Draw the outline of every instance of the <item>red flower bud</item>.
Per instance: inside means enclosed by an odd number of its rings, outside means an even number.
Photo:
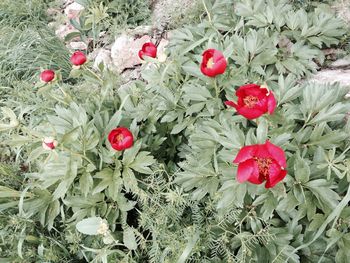
[[[237,176],[237,180],[241,183],[247,181],[254,184],[260,184],[266,181],[265,188],[270,188],[275,186],[279,182],[284,179],[287,173],[286,168],[286,159],[284,151],[279,147],[271,143],[267,140],[265,144],[259,144],[247,146],[241,148],[233,162],[238,164]]]
[[[133,136],[129,129],[128,129],[124,127],[118,127],[110,132],[108,136],[108,139],[113,149],[120,151],[127,149],[133,146]]]
[[[143,56],[148,56],[154,58],[157,56],[157,48],[152,42],[148,42],[148,43],[143,44],[142,48],[138,53],[138,54],[141,60],[142,58],[143,60]]]
[[[45,70],[41,72],[40,77],[40,78],[42,81],[47,83],[52,81],[55,77],[55,72],[52,70]]]
[[[257,118],[266,113],[272,114],[276,107],[276,101],[273,92],[269,90],[265,87],[254,84],[248,84],[238,88],[236,92],[238,99],[237,103],[230,101],[226,101],[225,104],[229,106],[234,107],[237,111],[237,113],[243,116],[248,119],[253,119]]]
[[[43,141],[42,146],[45,150],[52,150],[56,148],[58,144],[58,143],[54,138],[50,137],[45,137]]]
[[[202,53],[202,62],[200,68],[201,72],[205,75],[211,77],[215,77],[216,75],[223,74],[225,71],[227,66],[227,62],[225,58],[222,53],[218,50],[214,49],[208,49]]]
[[[71,63],[76,66],[79,66],[84,64],[87,60],[86,56],[83,52],[79,51],[77,51],[73,53],[70,59]]]

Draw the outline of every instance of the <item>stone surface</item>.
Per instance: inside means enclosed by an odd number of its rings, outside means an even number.
[[[141,60],[138,56],[138,52],[142,47],[144,43],[152,41],[150,36],[146,35],[142,36],[141,38],[135,39],[133,37],[126,34],[124,34],[118,37],[117,37],[111,49],[111,55],[112,61],[115,67],[118,72],[122,72],[123,70],[128,68],[132,68],[137,65],[141,64]],[[162,55],[165,51],[165,49],[169,42],[167,39],[161,39],[157,48],[157,53]]]
[[[64,12],[68,19],[74,19],[78,17],[81,11],[82,12],[84,9],[85,8],[81,5],[75,2],[72,3],[66,6]]]
[[[127,34],[130,35],[147,35],[151,34],[153,30],[152,26],[146,25],[142,25],[140,26],[139,26],[133,29],[127,29]]]
[[[152,5],[153,5],[152,19],[153,21],[154,27],[161,29],[165,27],[174,17],[177,17],[182,14],[186,14],[187,11],[191,9],[197,4],[198,0],[154,0]]]
[[[94,62],[93,67],[94,69],[98,69],[98,65],[102,63],[103,63],[105,67],[109,69],[113,69],[113,64],[111,56],[111,51],[106,49],[105,49],[102,48],[95,51],[94,52]]]
[[[73,41],[75,42],[71,42],[67,45],[68,47],[69,48],[75,50],[86,50],[88,46],[87,45],[87,44],[81,41]]]
[[[336,0],[338,1],[334,1],[334,3],[332,6],[333,9],[337,11],[338,16],[345,20],[348,23],[350,23],[350,0]]]
[[[122,72],[126,68],[131,68],[141,63],[141,61],[138,56],[138,52],[142,47],[144,43],[151,41],[150,36],[144,36],[138,39],[134,40],[133,37],[123,34],[117,38],[112,46],[111,51],[111,55],[113,63],[116,68],[117,72]]]
[[[339,59],[333,62],[330,66],[333,68],[343,68],[350,67],[350,58],[348,57],[344,57],[346,58]]]
[[[66,35],[67,36],[70,33],[74,32],[78,32],[79,31],[75,29],[72,25],[68,24],[61,24],[63,25],[59,25],[55,32],[55,33],[59,38],[64,39]]]
[[[309,80],[324,83],[334,83],[338,82],[340,85],[345,86],[349,86],[350,88],[350,69],[326,69],[318,72]]]

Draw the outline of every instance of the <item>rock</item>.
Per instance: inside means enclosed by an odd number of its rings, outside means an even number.
[[[141,63],[141,61],[138,56],[138,52],[142,47],[143,44],[151,41],[151,37],[147,35],[135,40],[131,37],[125,34],[123,34],[117,38],[112,46],[111,51],[111,55],[113,63],[115,66],[117,71],[120,72],[127,68],[131,68]]]
[[[48,8],[47,11],[47,15],[50,16],[55,16],[61,13],[62,12],[58,9],[54,8]]]
[[[68,48],[76,50],[86,50],[88,46],[87,45],[87,44],[81,41],[77,41],[79,42],[71,42],[67,45],[68,47]]]
[[[94,58],[94,62],[93,67],[94,69],[98,69],[98,65],[102,63],[103,63],[106,68],[111,69],[113,68],[113,65],[111,55],[111,51],[102,48],[95,51],[94,52],[95,57]]]
[[[164,53],[167,45],[169,44],[169,40],[165,39],[161,39],[157,48],[158,54]]]
[[[311,81],[315,81],[321,83],[334,83],[338,82],[342,86],[349,86],[350,88],[350,69],[338,69],[334,70],[330,69],[326,69],[318,72],[311,78]]]
[[[348,57],[344,57],[346,58],[339,59],[333,62],[330,66],[333,68],[343,68],[350,67],[350,58]]]
[[[154,0],[152,4],[153,8],[152,17],[154,27],[159,29],[163,29],[167,24],[172,23],[176,20],[183,16],[186,16],[187,13],[198,5],[199,0]]]
[[[133,29],[128,29],[127,31],[128,35],[138,35],[142,36],[143,35],[147,35],[151,34],[153,29],[152,26],[142,25],[144,26],[139,26]]]
[[[66,7],[64,11],[68,19],[74,19],[78,17],[80,13],[80,12],[84,10],[84,7],[81,5],[75,2],[74,2],[66,6]]]
[[[57,31],[56,29],[55,33],[59,38],[64,39],[67,34],[68,36],[68,34],[73,32],[77,32],[79,31],[75,29],[72,25],[68,24],[65,24],[58,26]]]
[[[334,3],[332,6],[332,8],[336,11],[337,15],[345,21],[345,22],[349,24],[350,22],[350,1],[348,0],[342,1],[334,1]]]

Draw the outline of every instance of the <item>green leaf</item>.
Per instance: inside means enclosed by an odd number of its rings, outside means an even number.
[[[80,221],[76,224],[76,228],[80,233],[88,235],[96,235],[98,234],[98,230],[100,226],[103,221],[103,219],[99,217],[89,217],[91,218],[86,218]]]
[[[299,156],[298,155],[294,164],[294,170],[295,176],[297,180],[303,183],[305,183],[309,181],[310,173],[310,169],[308,163],[303,159]]]
[[[257,141],[259,144],[263,144],[267,140],[268,128],[268,123],[266,119],[264,118],[260,118],[257,130]]]
[[[135,250],[137,249],[137,245],[136,238],[133,228],[129,227],[127,227],[123,232],[123,242],[126,247],[131,250]]]
[[[148,167],[155,163],[155,159],[151,156],[149,152],[142,151],[137,155],[135,159],[129,166],[129,167],[138,172],[146,174],[151,174],[154,172]]]
[[[129,166],[135,159],[136,156],[141,148],[142,144],[142,141],[140,140],[138,140],[132,147],[124,151],[123,156],[123,163],[125,166]]]

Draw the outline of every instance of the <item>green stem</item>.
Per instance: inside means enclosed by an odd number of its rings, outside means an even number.
[[[93,71],[89,68],[84,65],[83,64],[82,68],[88,71],[96,77],[99,81],[103,82],[103,81],[100,76],[99,76]]]
[[[56,84],[64,96],[64,97],[68,97],[68,95],[58,83],[56,83]]]
[[[215,90],[216,94],[216,98],[219,98],[220,92],[220,90],[217,84],[216,78],[213,79],[213,83]]]
[[[205,0],[202,0],[203,5],[206,12],[208,16],[209,23],[212,25],[212,21],[210,13],[208,10],[208,9],[205,3]]]

